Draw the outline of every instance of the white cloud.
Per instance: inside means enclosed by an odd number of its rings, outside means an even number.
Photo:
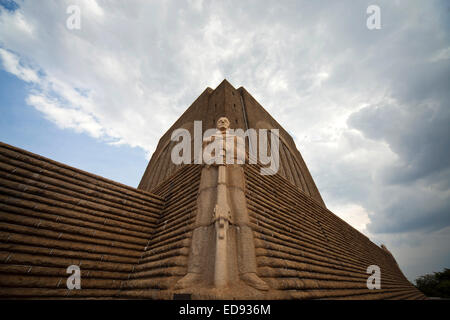
[[[84,0],[83,3],[84,7],[86,7],[88,12],[90,12],[98,16],[103,16],[104,12],[103,10],[98,4],[96,0]]]
[[[203,7],[203,0],[188,0],[189,5],[190,5],[197,11],[202,11]]]
[[[69,128],[74,129],[78,132],[86,132],[95,138],[100,138],[102,135],[102,127],[93,117],[82,111],[70,108],[65,108],[60,106],[57,101],[53,101],[41,95],[30,95],[27,99],[27,103],[33,106],[42,113],[50,120],[57,124],[60,128],[64,129]]]
[[[160,137],[207,86],[215,87],[224,77],[236,86],[244,86],[293,136],[327,204],[340,216],[363,232],[375,224],[381,229],[388,217],[400,224],[425,221],[417,208],[402,206],[413,212],[400,214],[394,209],[417,192],[426,195],[417,200],[448,203],[448,185],[436,177],[442,174],[442,160],[425,179],[421,168],[433,159],[419,156],[447,148],[445,130],[430,130],[445,120],[442,110],[448,109],[448,29],[438,14],[439,4],[421,1],[411,5],[388,1],[381,2],[383,22],[382,30],[370,31],[366,28],[365,15],[367,4],[363,2],[325,5],[309,1],[261,4],[243,2],[165,1],[114,1],[23,1],[15,12],[0,12],[0,54],[4,70],[33,85],[27,102],[60,127],[83,132],[108,143],[129,145],[141,148],[150,156]],[[65,27],[66,9],[69,4],[81,5],[82,30],[69,30]],[[386,172],[394,177],[396,170],[419,179],[401,185],[385,180]],[[363,109],[371,126],[355,126],[347,120]],[[366,111],[378,106],[386,108],[390,105],[401,106],[372,119]],[[370,129],[380,133],[381,139],[368,135]],[[402,164],[416,168],[415,172],[404,170]],[[425,148],[415,148],[414,141]],[[400,201],[390,201],[395,194]]]
[[[331,211],[336,213],[339,217],[351,225],[359,231],[367,235],[366,227],[370,221],[369,215],[365,208],[359,205],[352,203],[348,203],[348,204],[332,206],[328,205],[328,207]]]
[[[24,33],[24,35],[30,36],[34,35],[33,34],[34,29],[32,25],[29,24],[24,16],[19,12],[15,13],[17,14],[11,14],[12,22],[13,23],[14,23],[16,27]],[[9,13],[4,13],[7,14]]]
[[[4,49],[0,48],[0,56],[2,60],[3,66],[6,71],[13,74],[22,80],[26,82],[35,82],[35,83],[39,82],[39,78],[36,71],[30,68],[24,66],[20,64],[19,59],[16,55]]]

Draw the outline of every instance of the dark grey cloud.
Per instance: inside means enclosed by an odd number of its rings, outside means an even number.
[[[391,167],[387,167],[383,173],[386,183],[395,184],[405,184],[420,179],[426,178],[434,173],[444,171],[450,168],[450,106],[447,102],[435,101],[430,97],[431,101],[423,101],[419,104],[404,105],[402,106],[390,104],[366,107],[350,116],[348,122],[349,126],[359,130],[368,138],[386,142],[392,150],[399,156],[399,160]],[[440,179],[434,175],[432,179]]]
[[[422,190],[424,189],[410,190],[403,193],[396,188],[395,193],[384,192],[384,199],[388,205],[384,208],[380,208],[374,216],[367,229],[374,233],[393,233],[419,231],[426,232],[432,232],[444,229],[450,225],[450,205],[448,197],[442,197],[435,193]]]
[[[377,173],[379,181],[376,202],[368,204],[371,209],[376,211],[369,226],[369,230],[376,233],[383,232],[391,233],[418,230],[428,231],[441,229],[450,225],[450,195],[448,182],[450,178],[450,109],[445,101],[436,100],[431,96],[417,104],[405,105],[390,104],[366,107],[355,113],[349,117],[348,124],[363,133],[367,138],[382,141],[398,156],[396,161],[380,169]],[[384,200],[385,206],[380,205]]]
[[[391,198],[385,200],[387,205],[382,207],[377,204],[370,204],[367,200],[366,205],[376,213],[368,227],[371,232],[385,232],[390,233],[417,230],[437,230],[450,226],[450,199],[449,194],[450,162],[450,66],[448,58],[437,60],[432,52],[440,52],[434,36],[425,37],[428,33],[422,31],[422,48],[416,52],[412,51],[392,60],[398,60],[389,70],[385,70],[382,78],[389,84],[389,96],[376,104],[365,107],[349,116],[347,123],[349,127],[360,131],[366,138],[385,143],[398,158],[378,170],[375,178],[379,180],[377,201],[382,201],[381,195]],[[419,39],[413,39],[412,43],[417,43]],[[446,33],[443,39],[449,39]],[[390,190],[386,193],[383,189]]]

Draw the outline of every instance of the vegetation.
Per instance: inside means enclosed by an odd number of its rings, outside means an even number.
[[[450,269],[446,268],[441,272],[436,272],[433,274],[428,274],[418,277],[415,281],[415,286],[425,294],[426,296],[431,297],[450,298]]]

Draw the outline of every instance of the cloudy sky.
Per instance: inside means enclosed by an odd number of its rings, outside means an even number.
[[[409,279],[450,266],[450,2],[446,1],[241,1],[148,1],[58,0],[24,1],[0,0],[0,140],[42,155],[132,186],[136,186],[160,137],[207,86],[214,88],[226,77],[235,87],[243,86],[291,133],[315,180],[329,209],[369,236],[376,244],[386,243]],[[378,5],[381,13],[381,29],[369,30],[366,23],[368,5]],[[77,5],[81,12],[81,29],[68,29],[67,7]]]

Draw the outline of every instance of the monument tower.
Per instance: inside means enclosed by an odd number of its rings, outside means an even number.
[[[225,79],[216,89],[207,88],[161,138],[137,189],[68,166],[6,144],[0,145],[0,298],[131,298],[172,299],[179,295],[195,299],[419,299],[425,298],[404,276],[392,255],[384,245],[380,247],[327,209],[310,173],[292,138],[243,87],[236,89]],[[261,174],[265,164],[251,162],[251,146],[242,154],[238,149],[222,147],[215,156],[219,158],[244,156],[245,163],[195,163],[195,156],[215,141],[241,140],[231,129],[256,130],[259,136],[262,129],[276,130],[279,144],[269,144],[270,153],[279,155],[279,165],[275,174]],[[200,144],[191,138],[192,163],[175,164],[170,157],[177,142],[171,139],[176,129],[185,129],[191,137],[202,136]],[[70,289],[66,286],[68,266],[80,268],[81,289]],[[202,137],[206,129],[214,129],[212,136]]]

